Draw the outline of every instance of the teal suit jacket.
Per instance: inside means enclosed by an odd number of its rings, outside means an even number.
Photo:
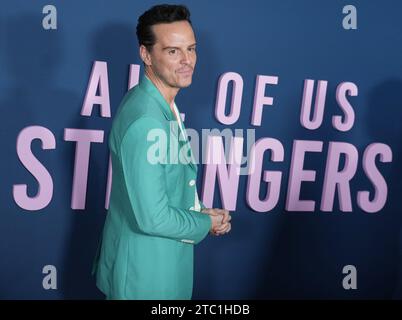
[[[169,163],[169,159],[182,156],[171,147],[170,140],[177,138],[178,133],[171,130],[170,121],[178,123],[168,104],[159,91],[145,75],[138,85],[128,91],[117,111],[108,140],[111,154],[113,174],[110,202],[102,237],[94,264],[93,270],[98,288],[110,299],[191,299],[193,284],[193,250],[195,245],[205,238],[211,227],[211,221],[208,215],[194,210],[196,186],[197,166],[192,160],[188,163]],[[162,154],[163,162],[155,164],[146,158],[150,150],[155,150],[155,140],[149,139],[148,134],[152,129],[162,130],[166,135],[166,154]],[[191,153],[191,148],[183,148],[187,142],[178,140],[178,150],[186,150]]]

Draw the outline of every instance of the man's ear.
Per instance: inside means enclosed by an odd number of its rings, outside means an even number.
[[[152,61],[151,58],[150,53],[144,45],[141,45],[139,49],[140,56],[145,65],[148,66],[152,65]]]

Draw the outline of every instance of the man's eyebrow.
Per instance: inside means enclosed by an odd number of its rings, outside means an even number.
[[[169,46],[167,47],[163,47],[162,50],[171,49],[180,49],[177,47],[173,47]]]
[[[173,49],[181,49],[179,47],[167,46],[168,47],[163,47],[162,50]],[[192,44],[187,47],[191,47],[196,46],[196,43]]]

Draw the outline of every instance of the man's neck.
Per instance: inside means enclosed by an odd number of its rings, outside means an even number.
[[[173,108],[174,100],[179,90],[179,89],[169,87],[153,73],[152,68],[151,70],[150,68],[145,70],[145,74],[151,82],[155,85],[162,95],[170,107],[170,108],[174,113]]]

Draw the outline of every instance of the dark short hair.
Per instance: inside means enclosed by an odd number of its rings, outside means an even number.
[[[188,21],[191,25],[190,16],[190,12],[186,6],[182,5],[173,5],[163,4],[154,6],[145,12],[139,17],[138,22],[136,29],[137,38],[138,38],[139,45],[144,45],[149,51],[155,43],[156,39],[151,27],[154,25],[162,23],[170,23],[178,21]]]

